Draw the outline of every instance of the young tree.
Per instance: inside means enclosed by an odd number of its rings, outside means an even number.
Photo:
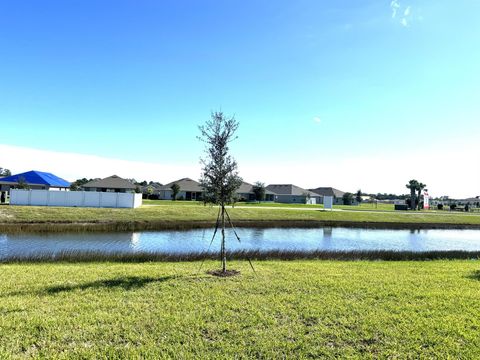
[[[356,200],[358,203],[359,204],[361,203],[363,199],[362,198],[362,192],[359,188],[359,190],[357,190],[356,195]]]
[[[152,197],[153,193],[154,195],[155,189],[153,186],[148,186],[147,189],[147,196],[148,198]]]
[[[205,157],[201,159],[202,171],[200,182],[204,190],[204,202],[219,205],[219,216],[217,219],[217,227],[221,225],[221,248],[222,274],[226,275],[225,216],[229,214],[226,214],[225,205],[234,201],[236,191],[242,183],[242,178],[238,175],[237,164],[235,160],[229,155],[229,143],[237,138],[235,134],[238,128],[239,124],[234,117],[227,117],[221,112],[213,112],[210,119],[205,124],[199,127],[200,133],[199,140],[205,143]]]
[[[303,195],[302,196],[306,197],[305,198],[305,204],[310,204],[311,196],[310,192],[305,192],[301,194]]]
[[[255,200],[259,201],[263,201],[265,200],[266,188],[264,183],[258,181],[253,185],[252,190],[255,196]]]
[[[177,183],[173,183],[170,188],[172,191],[172,200],[175,201],[179,192],[180,192],[180,187]]]

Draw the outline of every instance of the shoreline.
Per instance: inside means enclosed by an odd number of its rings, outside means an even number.
[[[480,260],[480,251],[450,250],[409,251],[401,250],[264,250],[238,250],[227,252],[227,261],[299,261],[304,260],[327,261],[414,261],[418,262],[440,260]],[[113,251],[80,251],[43,252],[27,255],[12,255],[0,258],[0,264],[69,263],[84,263],[107,262],[133,263],[156,262],[195,262],[208,260],[217,261],[219,256],[217,251],[205,251],[181,253],[169,252],[154,252],[142,251],[133,253]]]
[[[126,232],[135,231],[190,230],[212,228],[216,225],[214,221],[197,220],[199,221],[114,221],[82,222],[62,221],[54,222],[50,221],[40,222],[14,222],[0,223],[0,233],[10,234],[13,233],[34,233],[89,232]],[[234,226],[240,228],[312,228],[334,227],[389,230],[434,230],[438,229],[453,230],[480,230],[480,224],[462,224],[417,222],[382,222],[327,220],[235,220]]]

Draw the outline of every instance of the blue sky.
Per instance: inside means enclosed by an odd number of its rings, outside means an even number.
[[[11,146],[159,164],[178,164],[196,169],[202,145],[196,140],[197,126],[207,119],[211,110],[221,109],[228,114],[235,114],[240,123],[239,138],[232,149],[249,181],[283,182],[294,181],[306,186],[348,186],[350,191],[360,187],[372,191],[403,191],[404,183],[413,177],[438,181],[424,166],[408,169],[400,168],[421,154],[426,162],[436,166],[442,165],[448,148],[456,152],[451,166],[473,167],[474,180],[463,190],[470,195],[480,195],[478,160],[470,148],[480,133],[480,45],[480,2],[476,1],[257,1],[0,1],[0,108],[1,144]],[[365,164],[365,168],[385,169],[391,175],[380,182],[366,174],[345,180],[352,162]],[[13,151],[0,156],[0,162],[20,171],[23,164]],[[439,193],[455,192],[454,177],[439,181]],[[88,166],[78,167],[67,174],[73,178],[89,172]],[[284,164],[296,164],[301,171],[294,177]],[[158,174],[159,181],[171,180],[175,174]],[[194,170],[185,176],[198,177]],[[356,172],[363,166],[354,166]]]

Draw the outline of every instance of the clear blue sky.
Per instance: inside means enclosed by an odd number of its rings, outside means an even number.
[[[263,160],[284,159],[314,161],[320,149],[341,160],[352,155],[373,156],[379,152],[399,154],[403,143],[411,139],[421,147],[427,142],[435,149],[441,138],[457,145],[474,141],[480,132],[480,2],[472,0],[444,1],[328,1],[308,0],[284,1],[156,1],[25,0],[21,1],[0,1],[0,107],[1,143],[42,149],[157,162],[166,156],[171,160],[197,162],[200,145],[196,140],[197,126],[207,119],[211,110],[221,109],[236,116],[241,124],[238,141],[233,150],[243,162],[260,154]]]

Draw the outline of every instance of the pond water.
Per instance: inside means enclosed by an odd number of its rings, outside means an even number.
[[[480,251],[480,230],[389,230],[346,228],[316,228],[312,229],[282,228],[259,229],[241,228],[236,230],[241,238],[241,244],[236,239],[232,231],[227,231],[227,248],[231,250],[384,250],[406,250],[410,251],[453,250]],[[12,256],[25,256],[42,253],[54,253],[66,251],[92,251],[133,253],[138,252],[157,252],[182,253],[207,251],[213,234],[213,229],[182,231],[146,231],[130,233],[84,233],[62,234],[0,234],[0,259]],[[219,251],[220,234],[217,234],[210,251]]]

